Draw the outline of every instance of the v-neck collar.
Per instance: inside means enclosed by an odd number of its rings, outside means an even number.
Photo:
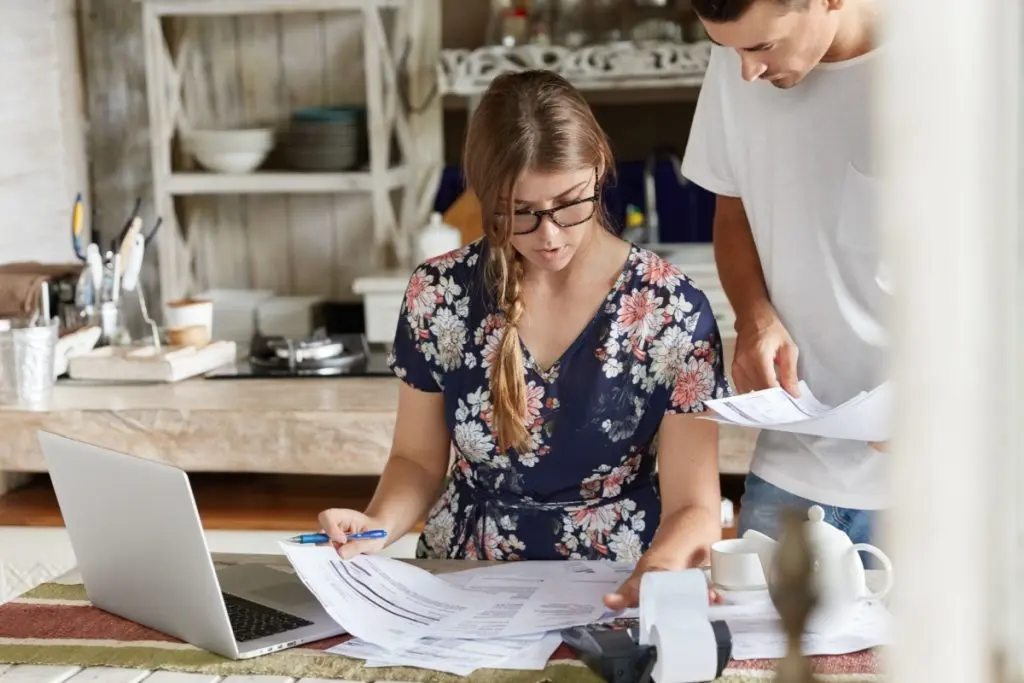
[[[609,291],[588,323],[556,359],[548,369],[543,369],[536,362],[528,348],[520,337],[519,343],[524,362],[524,366],[527,370],[531,369],[537,373],[546,384],[557,378],[559,368],[564,359],[574,351],[587,337],[594,326],[606,312],[608,305],[614,298],[632,272],[638,249],[635,244],[631,244],[626,258],[617,278]]]

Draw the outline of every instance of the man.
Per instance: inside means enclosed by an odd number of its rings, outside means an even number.
[[[718,196],[713,240],[720,279],[736,315],[737,339],[732,371],[739,392],[778,386],[797,396],[799,379],[825,404],[835,405],[884,381],[885,343],[870,329],[879,328],[887,292],[875,215],[876,194],[872,154],[872,92],[878,7],[873,0],[691,0],[715,46],[698,102],[683,166],[685,176]],[[741,505],[740,533],[752,527],[777,538],[782,507],[821,504],[828,522],[846,531],[855,542],[870,542],[875,513],[886,506],[883,445],[764,431],[759,437]]]

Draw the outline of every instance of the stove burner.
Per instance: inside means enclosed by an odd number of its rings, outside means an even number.
[[[350,335],[339,337],[330,337],[319,329],[310,339],[294,340],[281,337],[257,337],[252,341],[249,362],[253,372],[269,376],[330,376],[344,374],[361,368],[367,364],[369,355],[364,338],[358,336],[353,340]]]

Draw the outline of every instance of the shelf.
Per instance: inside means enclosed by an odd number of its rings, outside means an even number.
[[[638,43],[624,41],[573,49],[561,46],[526,45],[513,47],[490,46],[471,50],[442,50],[438,71],[442,94],[473,97],[482,94],[498,74],[531,69],[547,69],[561,74],[577,88],[586,92],[653,90],[676,88],[700,88],[710,55],[711,44],[708,40],[694,43],[660,42]]]
[[[382,9],[403,7],[409,0],[221,0],[215,3],[208,0],[135,0],[150,7],[158,16],[235,16],[249,14],[267,14],[305,12],[348,11],[362,10],[367,7]]]
[[[173,173],[167,178],[166,189],[173,195],[262,194],[295,194],[368,192],[374,189],[371,173],[363,171],[343,172],[258,171],[247,174],[226,174],[199,171]],[[385,185],[390,189],[401,187],[406,182],[407,172],[405,166],[395,166],[387,172]]]

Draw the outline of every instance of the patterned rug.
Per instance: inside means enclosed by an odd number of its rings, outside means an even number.
[[[343,679],[350,681],[402,681],[412,683],[454,683],[462,679],[456,676],[414,668],[364,668],[361,661],[323,652],[346,638],[337,638],[248,660],[234,662],[95,608],[88,601],[81,583],[47,583],[0,607],[0,664],[19,664],[117,667],[224,675],[279,675],[297,678]],[[555,654],[544,671],[477,670],[467,680],[482,683],[599,683],[600,678],[572,656],[564,645]],[[843,656],[814,658],[819,683],[875,683],[881,681],[878,655],[870,651]],[[773,661],[732,662],[721,680],[726,683],[764,683],[773,679]]]

